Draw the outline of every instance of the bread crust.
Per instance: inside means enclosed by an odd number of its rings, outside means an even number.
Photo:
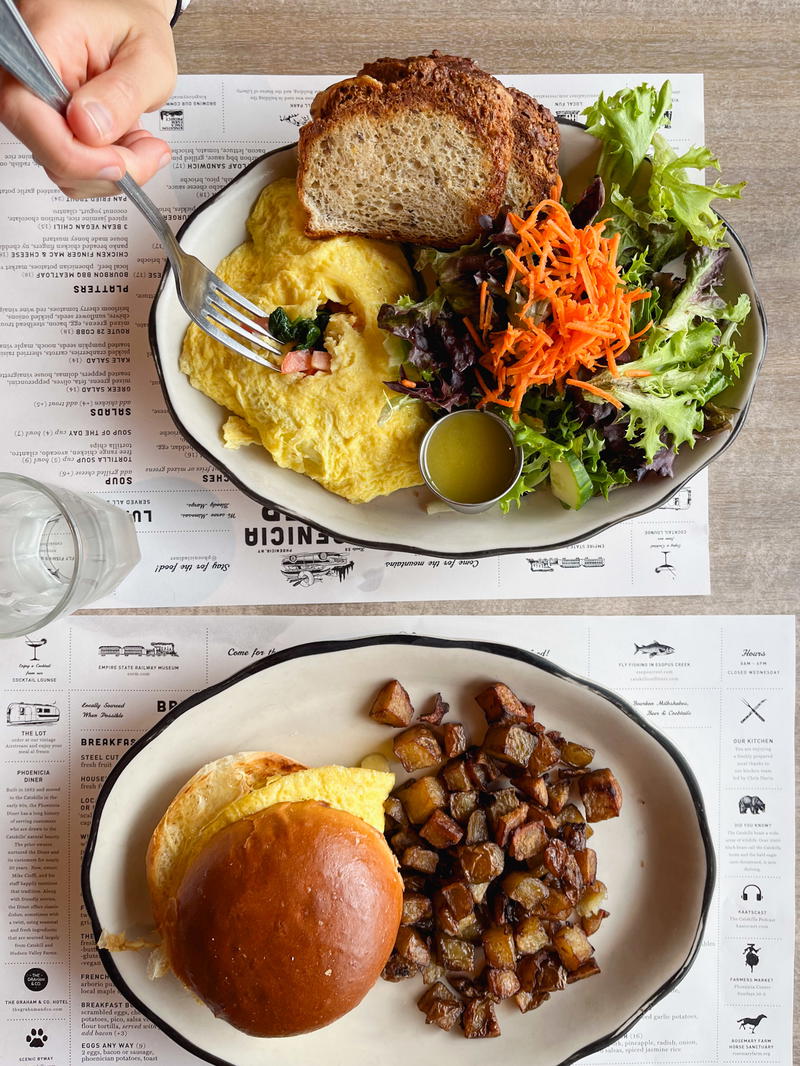
[[[558,176],[558,160],[560,144],[560,135],[557,121],[549,110],[532,97],[520,90],[512,87],[509,91],[514,105],[512,120],[514,139],[513,163],[508,176],[506,201],[518,214],[547,197]]]
[[[156,925],[161,929],[165,919],[167,904],[183,872],[183,861],[196,834],[230,803],[256,789],[262,787],[269,778],[305,769],[303,765],[285,756],[273,752],[257,751],[229,755],[201,767],[177,793],[154,830],[147,850],[146,873]]]
[[[178,977],[220,1017],[247,1033],[257,1036],[285,1036],[311,1031],[330,1023],[357,1005],[377,979],[392,950],[402,911],[402,880],[383,835],[356,816],[315,801],[276,804],[233,823],[218,832],[186,869],[165,927],[171,963]]]

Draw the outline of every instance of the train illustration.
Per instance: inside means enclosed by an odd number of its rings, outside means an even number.
[[[52,724],[58,722],[60,718],[60,712],[56,704],[16,702],[8,705],[7,712],[7,725],[33,725]]]
[[[177,657],[178,655],[173,642],[151,641],[149,646],[139,644],[117,645],[101,645],[98,649],[99,655],[103,657],[109,656],[136,657],[161,657],[168,656]]]

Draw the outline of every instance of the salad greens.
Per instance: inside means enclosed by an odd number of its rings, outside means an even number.
[[[697,437],[731,427],[726,412],[711,401],[736,380],[747,355],[736,347],[736,333],[751,309],[746,294],[729,304],[719,293],[728,252],[724,224],[711,207],[712,200],[739,197],[744,184],[697,185],[687,171],[719,165],[707,148],[692,148],[679,156],[659,132],[670,116],[671,90],[668,81],[659,89],[644,85],[601,98],[586,110],[588,132],[602,142],[597,177],[578,204],[565,206],[576,229],[590,226],[594,216],[603,221],[602,238],[613,238],[619,281],[630,302],[630,341],[625,350],[601,364],[584,363],[578,377],[529,386],[521,399],[503,406],[486,355],[487,321],[494,336],[540,325],[557,328],[555,298],[533,300],[519,273],[510,282],[507,252],[520,248],[520,221],[504,211],[496,219],[482,218],[478,240],[451,253],[417,248],[415,268],[429,281],[430,295],[417,303],[409,298],[381,308],[378,318],[399,371],[399,380],[386,383],[397,397],[423,399],[435,412],[468,406],[485,406],[507,420],[524,454],[522,475],[500,505],[506,511],[547,481],[565,506],[580,507],[589,498],[647,476],[671,476],[676,450],[694,446]]]

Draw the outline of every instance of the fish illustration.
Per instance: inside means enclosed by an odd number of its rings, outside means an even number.
[[[674,648],[668,645],[653,640],[650,644],[642,645],[635,644],[635,654],[640,653],[653,657],[663,655],[670,655],[674,653]]]

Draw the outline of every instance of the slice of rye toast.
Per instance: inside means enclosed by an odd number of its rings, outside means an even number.
[[[317,237],[348,233],[448,248],[469,242],[477,235],[480,215],[494,216],[504,203],[518,211],[547,194],[557,174],[558,128],[549,111],[518,90],[508,90],[467,58],[434,54],[402,60],[386,58],[364,66],[356,77],[336,84],[318,95],[312,106],[312,121],[300,131],[298,194],[307,214],[306,234]]]
[[[510,94],[495,80],[437,62],[436,56],[410,59],[408,75],[386,82],[364,73],[329,88],[315,102],[312,121],[299,131],[298,195],[307,215],[306,234],[319,237],[344,233],[451,248],[472,240],[479,230],[478,219],[483,214],[494,215],[502,205],[513,146],[511,127],[513,106]]]

